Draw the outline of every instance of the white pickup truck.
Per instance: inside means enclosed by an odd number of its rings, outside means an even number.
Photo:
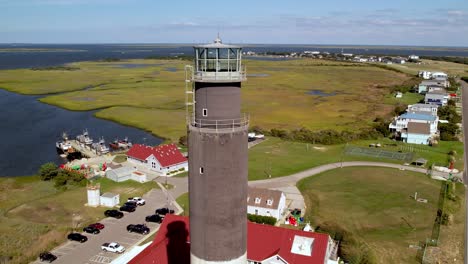
[[[119,244],[115,242],[110,242],[112,243],[105,243],[101,246],[102,250],[117,253],[123,253],[125,251],[125,247],[124,247]]]

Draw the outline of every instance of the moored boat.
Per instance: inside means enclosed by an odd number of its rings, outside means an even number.
[[[56,147],[59,152],[64,153],[69,152],[67,151],[71,148],[71,144],[68,140],[68,136],[64,131],[62,134],[62,140],[57,141],[56,143]]]
[[[84,144],[89,145],[93,144],[93,139],[89,137],[89,134],[86,128],[83,132],[83,134],[78,135],[76,138],[77,141]]]

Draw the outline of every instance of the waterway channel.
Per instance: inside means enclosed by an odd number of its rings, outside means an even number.
[[[65,132],[73,139],[85,129],[87,129],[91,137],[96,140],[103,136],[107,143],[117,138],[122,139],[127,136],[132,143],[144,143],[150,145],[158,145],[162,140],[144,131],[134,128],[121,125],[110,121],[99,119],[93,116],[94,111],[80,112],[70,111],[42,103],[37,100],[40,96],[30,96],[17,94],[0,89],[0,170],[0,176],[19,176],[35,174],[42,163],[53,162],[60,164],[67,161],[58,156],[55,147],[55,142],[60,139],[62,133]]]

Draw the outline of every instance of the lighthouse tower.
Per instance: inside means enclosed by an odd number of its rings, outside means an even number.
[[[228,264],[247,263],[247,211],[247,168],[248,116],[241,114],[241,82],[246,80],[246,74],[241,61],[241,47],[232,45],[224,45],[219,37],[212,44],[194,46],[195,57],[193,66],[186,66],[186,95],[189,154],[190,233],[191,264],[207,263],[221,263]]]

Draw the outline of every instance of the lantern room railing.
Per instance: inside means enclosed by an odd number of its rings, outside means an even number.
[[[249,124],[249,116],[246,114],[244,114],[243,117],[235,119],[223,119],[219,120],[203,119],[191,117],[188,121],[188,125],[190,130],[194,130],[202,132],[213,133],[227,133],[241,131],[247,131]]]
[[[242,66],[240,71],[194,71],[192,68],[191,75],[191,81],[204,82],[242,82],[247,80],[247,76],[246,67]]]

